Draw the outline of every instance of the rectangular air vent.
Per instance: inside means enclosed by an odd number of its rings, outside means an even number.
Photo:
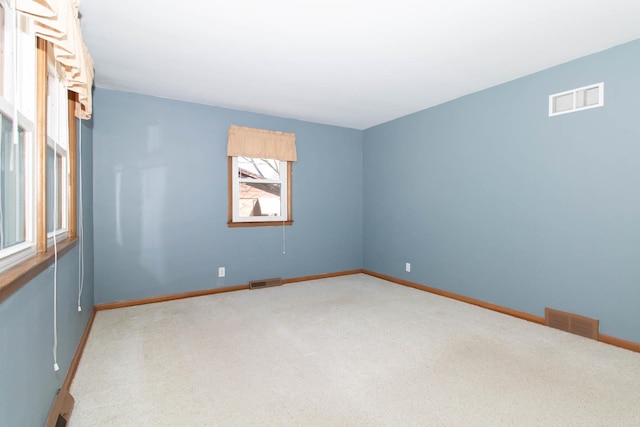
[[[548,308],[545,308],[545,324],[548,326],[585,337],[597,340],[599,335],[599,322],[598,320],[574,314]]]
[[[604,105],[604,82],[587,86],[555,94],[549,96],[549,116],[559,115],[592,108],[600,107]]]
[[[249,283],[250,289],[258,289],[262,288],[278,286],[282,285],[282,279],[280,278],[272,278],[270,279],[265,279],[252,281]]]

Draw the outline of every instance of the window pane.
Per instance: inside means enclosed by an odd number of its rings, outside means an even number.
[[[257,179],[280,180],[280,161],[272,159],[265,159],[242,157],[238,157],[238,177],[242,179]]]
[[[25,166],[24,131],[20,128],[16,144],[13,140],[13,122],[2,115],[1,128],[1,141],[0,145],[1,155],[0,191],[1,213],[0,248],[6,248],[25,241]]]
[[[572,93],[558,96],[554,97],[554,112],[556,113],[571,110],[573,109],[573,100],[574,94]]]
[[[592,88],[585,90],[585,106],[597,105],[599,102],[599,96],[600,88],[598,87],[594,87],[596,88]]]
[[[239,183],[239,193],[240,197],[239,204],[239,216],[245,218],[259,216],[281,216],[281,184],[253,183]]]
[[[63,226],[63,220],[62,209],[64,208],[63,199],[64,195],[63,188],[63,158],[60,153],[55,153],[53,148],[47,146],[47,223],[47,232],[54,232],[54,224],[56,224],[56,229],[61,229]],[[53,204],[57,194],[57,207]],[[53,163],[57,157],[57,164]]]

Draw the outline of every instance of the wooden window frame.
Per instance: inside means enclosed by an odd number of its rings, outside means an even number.
[[[293,220],[292,181],[292,177],[293,161],[286,161],[287,167],[287,193],[286,220],[272,221],[261,221],[239,222],[233,222],[233,215],[233,157],[228,156],[228,220],[227,224],[230,228],[253,227],[284,226],[289,226],[293,225]]]

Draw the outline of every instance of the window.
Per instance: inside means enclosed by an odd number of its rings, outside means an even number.
[[[58,239],[66,237],[68,228],[69,196],[69,166],[68,156],[69,138],[68,131],[67,90],[59,77],[54,63],[51,59],[48,67],[47,98],[47,134],[46,163],[46,228],[49,244],[53,243],[54,236]]]
[[[60,151],[47,147],[47,175],[46,179],[47,183],[47,218],[46,222],[48,237],[53,237],[54,232],[57,236],[66,231],[67,219],[65,213],[67,211],[66,206],[68,187],[66,177],[66,167],[67,163],[66,158]]]
[[[60,77],[62,71],[51,55],[47,60],[45,42],[41,41],[42,61],[36,64],[35,37],[29,32],[27,20],[21,16],[17,21],[15,11],[11,10],[4,0],[0,0],[0,101],[0,271],[7,269],[34,255],[52,243],[54,236],[60,241],[70,235],[71,175],[69,117],[69,99],[67,90]],[[36,70],[46,76],[47,91],[40,94],[46,113],[46,138],[42,139],[42,158],[38,157],[40,143],[36,136]],[[43,168],[36,167],[39,161]],[[71,139],[75,145],[75,135]]]
[[[564,92],[555,94],[549,96],[549,116],[553,116],[588,109],[604,106],[604,83],[601,83],[590,85]]]
[[[291,220],[290,198],[291,162],[271,159],[244,157],[231,157],[232,189],[232,223],[261,222],[286,222]]]
[[[288,225],[293,224],[292,211],[292,162],[297,160],[295,141],[295,134],[232,125],[229,129],[229,136],[227,149],[229,173],[229,215],[228,226],[233,227],[247,226]]]
[[[4,0],[0,0],[0,270],[8,268],[35,254],[35,206],[33,197],[35,193],[34,164],[34,119],[33,114],[35,106],[34,91],[23,90],[24,85],[30,81],[32,86],[35,81],[35,53],[34,38],[28,35],[26,22],[23,18],[16,21],[14,12]]]
[[[74,246],[77,233],[76,162],[76,117],[89,120],[92,111],[91,92],[93,77],[93,62],[83,42],[79,25],[77,7],[67,2],[43,2],[39,0],[0,0],[0,301],[12,294]],[[58,242],[56,250],[46,245],[55,237]],[[42,13],[52,6],[55,13]]]

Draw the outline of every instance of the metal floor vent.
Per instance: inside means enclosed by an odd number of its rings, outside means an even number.
[[[252,281],[249,283],[250,289],[258,289],[262,288],[278,286],[282,285],[282,279],[280,278],[272,278],[270,279],[265,279]]]
[[[593,319],[586,317],[553,309],[547,307],[545,310],[545,324],[551,327],[575,334],[588,338],[597,340],[599,335],[599,322],[597,319]]]

